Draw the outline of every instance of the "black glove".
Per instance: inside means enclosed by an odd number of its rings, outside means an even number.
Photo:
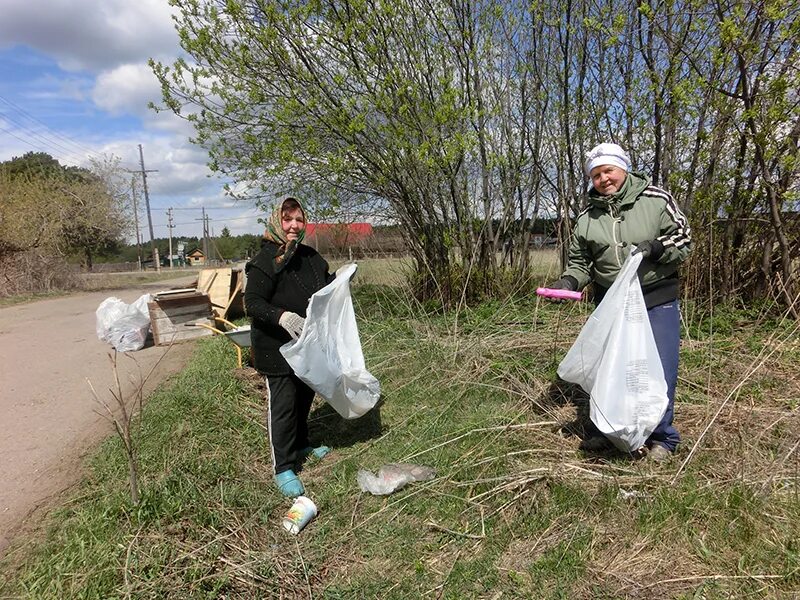
[[[648,258],[652,261],[656,261],[664,254],[664,247],[661,241],[654,239],[656,240],[644,241],[637,245],[632,254],[642,253],[643,258]]]
[[[576,291],[578,287],[578,281],[572,276],[567,275],[547,285],[548,288],[553,289],[561,289],[573,291]]]

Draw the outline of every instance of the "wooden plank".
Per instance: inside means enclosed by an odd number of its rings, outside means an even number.
[[[197,292],[196,288],[179,288],[181,289],[167,290],[160,291],[155,294],[156,299],[162,299],[170,296],[179,295],[195,294],[199,292]]]
[[[196,327],[195,323],[203,323],[213,326],[214,322],[212,318],[213,314],[211,310],[210,299],[205,295],[199,294],[189,298],[180,298],[158,299],[148,303],[151,325],[155,345],[166,345],[178,341],[214,334],[213,332],[203,327]]]
[[[228,303],[230,297],[232,273],[230,268],[215,269],[217,272],[208,291],[212,306],[220,316],[224,316],[223,312]]]
[[[212,331],[202,327],[183,327],[185,328],[160,333],[157,337],[154,331],[154,343],[158,346],[170,345],[172,343],[176,343],[213,335]]]
[[[242,269],[232,269],[232,289],[231,294],[224,318],[229,320],[233,319],[237,319],[245,315],[244,304],[244,296],[245,274]]]
[[[222,315],[221,316],[226,319],[232,304],[238,295],[241,291],[241,280],[237,278],[236,283],[234,289],[229,298],[224,308]]]
[[[174,322],[179,323],[186,322],[193,319],[203,318],[208,319],[214,317],[210,309],[210,305],[206,305],[206,307],[201,310],[197,307],[193,305],[183,307],[171,308],[166,311],[157,307],[150,311],[151,320],[157,320],[165,318]]]
[[[207,308],[209,316],[211,313],[211,305],[210,298],[202,294],[184,297],[157,298],[155,302],[158,308],[166,312],[170,312],[185,307],[193,308],[199,312]]]
[[[213,319],[206,317],[198,317],[195,315],[184,315],[178,318],[174,318],[166,316],[159,317],[154,319],[151,314],[151,327],[159,331],[163,332],[175,329],[183,328],[187,326],[192,326],[196,323],[202,323],[214,326]]]
[[[213,282],[216,277],[216,269],[202,269],[198,274],[198,278],[197,289],[203,293],[207,293]]]
[[[194,312],[197,316],[210,317],[212,316],[211,306],[209,297],[204,295],[199,295],[191,298],[171,298],[167,300],[156,300],[148,303],[148,308],[155,311],[159,314],[173,315],[186,314]]]

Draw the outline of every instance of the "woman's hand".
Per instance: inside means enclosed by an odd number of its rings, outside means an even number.
[[[285,311],[279,319],[279,325],[285,329],[290,335],[296,341],[300,336],[304,327],[305,319],[293,312]]]
[[[577,291],[577,281],[573,278],[569,276],[566,276],[546,286],[550,289],[562,289],[572,291]]]
[[[648,258],[652,261],[656,261],[664,254],[664,245],[658,240],[650,240],[639,243],[633,251],[632,254],[642,253],[643,258]]]
[[[576,291],[578,287],[578,282],[573,276],[565,276],[545,286],[550,289]],[[555,303],[562,303],[566,300],[555,298],[547,298],[548,301]]]

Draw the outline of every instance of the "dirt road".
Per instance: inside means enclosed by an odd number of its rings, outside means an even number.
[[[142,285],[134,289],[98,292],[45,300],[0,309],[0,556],[14,536],[22,535],[41,515],[63,491],[78,481],[82,474],[82,461],[87,452],[113,431],[113,426],[95,411],[103,411],[95,400],[87,383],[87,377],[100,395],[113,386],[113,374],[108,356],[112,348],[97,338],[95,330],[95,310],[106,297],[115,296],[129,303],[145,293],[189,285],[197,278],[191,277]],[[131,375],[138,383],[140,370],[144,375],[165,355],[147,382],[145,393],[185,366],[194,345],[190,342],[175,345],[164,355],[166,348],[150,346],[132,354],[138,364],[122,355],[118,358],[118,372],[128,394],[132,390]]]

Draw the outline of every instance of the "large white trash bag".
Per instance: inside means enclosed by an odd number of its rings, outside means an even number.
[[[319,394],[344,418],[353,419],[361,416],[374,407],[380,397],[380,385],[376,378],[366,370],[350,293],[349,280],[358,267],[355,263],[341,269],[335,280],[314,294],[310,299],[304,328],[299,339],[280,346],[280,351],[299,378]]]
[[[642,447],[665,413],[668,403],[666,381],[636,272],[643,257],[638,253],[627,258],[616,280],[582,329],[574,344],[558,367],[558,374],[563,380],[578,384],[590,395],[590,419],[621,451],[632,452]]]
[[[108,343],[120,352],[138,351],[144,347],[150,327],[150,319],[148,305],[150,294],[144,294],[133,303],[129,305],[115,297],[109,297],[102,302],[96,311],[96,331],[99,339]]]

